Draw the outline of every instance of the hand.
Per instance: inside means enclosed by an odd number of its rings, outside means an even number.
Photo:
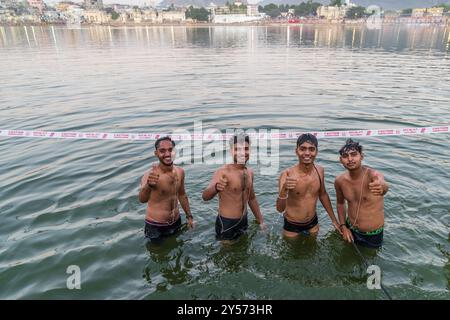
[[[336,221],[332,222],[332,223],[334,227],[339,233],[339,234],[343,235],[343,233],[340,228],[339,223]]]
[[[259,224],[260,230],[264,231],[263,232],[267,231],[267,227],[265,223],[263,222]]]
[[[298,179],[293,177],[289,169],[287,172],[286,180],[283,187],[286,190],[292,190],[296,187],[298,180]]]
[[[147,180],[147,184],[150,188],[154,188],[156,185],[159,179],[159,173],[157,173],[157,164],[153,163],[155,164],[152,164],[152,168],[149,175]]]
[[[384,192],[384,189],[381,180],[381,178],[378,172],[374,172],[372,180],[369,184],[369,189],[371,192],[373,194],[377,196],[383,196]]]
[[[344,240],[350,243],[354,242],[354,239],[352,234],[350,230],[345,226],[343,226],[341,230],[342,231],[342,235]]]
[[[190,229],[194,229],[195,225],[195,223],[192,216],[187,218],[188,228]]]
[[[219,180],[219,182],[217,182],[215,186],[216,190],[220,192],[224,190],[228,184],[228,180],[224,174],[223,174]]]

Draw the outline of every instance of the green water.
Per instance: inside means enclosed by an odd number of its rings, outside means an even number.
[[[447,41],[450,30],[436,27],[389,27],[379,30],[337,26],[294,26],[288,27],[230,27],[200,28],[168,27],[111,29],[106,27],[75,29],[55,28],[54,36],[50,28],[0,27],[0,82],[0,129],[10,128],[32,130],[120,132],[172,132],[176,129],[193,130],[194,121],[202,121],[204,129],[216,128],[223,131],[227,128],[297,130],[344,130],[446,125],[450,123],[450,64]],[[281,238],[282,220],[275,210],[278,173],[296,163],[293,140],[281,141],[279,163],[273,174],[261,174],[262,164],[254,162],[256,194],[268,227],[267,233],[261,232],[251,215],[248,233],[230,248],[215,241],[214,225],[218,200],[204,203],[200,194],[218,165],[186,162],[186,187],[197,226],[168,239],[160,246],[147,246],[143,234],[145,207],[137,199],[140,178],[154,160],[152,142],[103,141],[0,138],[0,298],[5,299],[294,299],[386,299],[381,290],[367,290],[367,274],[362,262],[352,246],[345,243],[333,229],[322,206],[318,206],[320,232],[317,240],[302,237],[291,242]],[[369,262],[381,267],[383,283],[394,299],[450,299],[449,227],[450,171],[448,134],[361,138],[366,151],[365,163],[383,172],[390,186],[385,202],[386,224],[384,245],[381,251],[361,250]],[[327,189],[335,207],[334,179],[342,170],[337,153],[344,139],[320,139],[317,163],[325,167]],[[75,264],[81,269],[81,290],[68,290],[66,268]]]

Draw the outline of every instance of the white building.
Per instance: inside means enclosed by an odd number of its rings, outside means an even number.
[[[211,9],[211,22],[221,24],[244,23],[254,21],[262,20],[266,15],[259,13],[258,6],[259,5],[247,3],[247,9],[240,8],[243,2],[234,2],[234,4],[239,7],[236,9],[230,10],[228,6],[223,6]]]
[[[184,22],[186,19],[186,15],[184,10],[180,10],[176,11],[163,11],[159,12],[159,17],[160,21],[165,22]]]
[[[247,16],[259,16],[259,14],[258,5],[256,4],[248,4],[247,7]]]
[[[356,6],[356,4],[352,4],[350,0],[346,0],[344,5],[340,6],[320,6],[317,10],[317,16],[329,20],[339,20],[345,18],[347,11],[351,8]]]
[[[110,22],[110,16],[104,11],[93,9],[91,10],[85,10],[83,14],[83,15],[85,22],[95,24],[102,24]]]

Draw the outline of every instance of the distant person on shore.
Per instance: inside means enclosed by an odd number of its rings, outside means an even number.
[[[364,157],[362,145],[348,138],[345,145],[340,150],[340,161],[347,171],[338,176],[335,180],[335,185],[337,201],[337,209],[340,223],[340,227],[345,241],[352,242],[367,247],[374,248],[378,248],[382,246],[383,239],[384,217],[384,196],[388,191],[389,187],[381,173],[361,164]],[[347,201],[348,211],[346,209],[345,199]]]
[[[145,173],[141,180],[141,186],[139,194],[139,201],[147,204],[145,223],[145,235],[151,242],[159,242],[162,238],[176,233],[182,226],[178,203],[180,203],[186,215],[188,226],[192,229],[194,223],[184,185],[185,177],[185,173],[183,169],[174,165],[173,163],[175,155],[175,143],[169,136],[158,139],[155,143],[155,155],[159,160],[158,164],[153,164],[151,169]]]
[[[319,231],[318,219],[316,211],[317,202],[319,199],[327,212],[334,227],[339,231],[339,225],[335,216],[330,199],[325,187],[325,177],[324,167],[313,164],[318,154],[318,142],[316,137],[311,134],[303,134],[298,138],[295,151],[299,161],[298,164],[282,172],[279,179],[279,191],[276,203],[276,208],[278,212],[283,213],[284,218],[283,235],[286,237],[296,237],[300,234],[307,235],[316,236]]]
[[[219,208],[215,226],[216,238],[226,243],[236,239],[243,234],[248,227],[247,210],[247,204],[249,205],[261,229],[265,229],[264,221],[253,187],[254,177],[254,173],[251,168],[247,168],[246,164],[249,159],[250,153],[250,139],[248,135],[238,134],[232,137],[230,141],[231,152],[233,159],[233,163],[224,165],[215,172],[209,185],[203,192],[202,197],[204,201],[209,201],[219,194]]]

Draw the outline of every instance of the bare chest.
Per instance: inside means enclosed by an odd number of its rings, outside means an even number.
[[[232,173],[227,175],[228,181],[228,183],[227,188],[229,192],[235,193],[237,194],[250,189],[252,185],[252,179],[250,175],[251,174],[245,173],[245,174],[241,172],[234,172]]]
[[[350,202],[358,202],[361,200],[362,203],[366,202],[371,200],[371,195],[368,186],[368,182],[361,183],[361,181],[353,182],[354,183],[347,181],[343,183],[343,188],[342,188],[345,199]]]
[[[160,176],[155,190],[157,191],[159,195],[163,196],[167,196],[174,195],[178,189],[179,188],[179,184],[180,182],[178,178],[175,174],[161,174]]]
[[[297,182],[296,186],[293,190],[294,194],[298,196],[309,195],[316,195],[319,193],[320,189],[320,181],[318,176],[316,175],[311,175],[313,176],[307,175],[309,176],[297,176],[298,181]]]

